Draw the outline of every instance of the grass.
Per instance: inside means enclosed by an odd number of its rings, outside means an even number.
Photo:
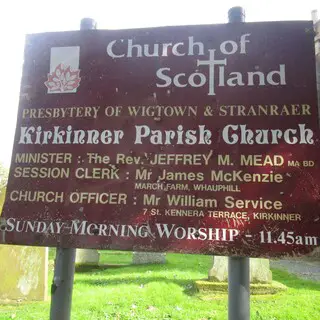
[[[223,296],[213,300],[206,299],[197,293],[193,284],[194,280],[206,278],[208,270],[211,266],[212,258],[211,256],[167,254],[167,265],[147,265],[139,266],[127,265],[119,267],[109,267],[78,270],[75,277],[72,312],[72,320],[120,320],[133,319],[138,320],[151,319],[202,320],[227,319],[227,297]],[[297,278],[282,271],[273,270],[274,279],[288,286],[287,292],[272,296],[251,298],[251,319],[258,320],[312,320],[320,319],[320,283],[303,280]],[[15,305],[0,305],[0,319],[45,320],[49,319],[50,301]],[[103,251],[101,257],[101,264],[130,264],[132,253],[125,252]],[[49,278],[51,284],[52,270],[50,270]]]

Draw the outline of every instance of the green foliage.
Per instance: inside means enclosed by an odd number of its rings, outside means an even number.
[[[72,315],[73,320],[160,320],[227,320],[227,300],[226,295],[209,300],[203,299],[196,289],[194,284],[195,280],[204,279],[212,263],[212,256],[167,254],[167,265],[130,265],[132,252],[101,251],[101,263],[105,266],[98,268],[89,268],[76,273],[74,288]],[[320,320],[320,283],[313,282],[299,279],[284,272],[275,270],[273,274],[273,279],[288,286],[288,291],[279,294],[268,296],[251,296],[251,320]],[[43,303],[35,303],[15,305],[0,305],[0,319],[47,320],[50,306],[50,301]],[[128,264],[121,266],[110,266],[113,264]],[[52,279],[52,263],[49,277]]]
[[[1,190],[7,185],[8,175],[8,169],[6,168],[0,163],[0,190]]]
[[[1,217],[1,213],[5,198],[6,188],[8,177],[8,169],[6,168],[0,163],[0,215]]]

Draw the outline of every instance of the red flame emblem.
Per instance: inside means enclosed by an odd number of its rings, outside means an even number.
[[[73,92],[74,90],[75,89],[79,87],[81,79],[79,75],[80,74],[80,70],[72,70],[70,66],[64,66],[63,64],[59,64],[54,71],[54,72],[48,74],[48,80],[44,83],[48,89],[49,94],[50,93],[55,93],[62,92],[60,93],[69,92]]]

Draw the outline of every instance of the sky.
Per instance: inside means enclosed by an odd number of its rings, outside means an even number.
[[[1,63],[0,90],[1,97],[0,104],[2,109],[0,115],[0,162],[9,168],[15,130],[23,56],[25,34],[55,31],[77,30],[81,19],[86,16],[96,19],[99,29],[116,29],[199,24],[226,23],[228,9],[234,6],[241,6],[245,9],[247,22],[262,21],[293,20],[311,20],[311,10],[318,9],[320,18],[320,0],[293,1],[289,0],[248,0],[238,1],[226,0],[220,1],[210,0],[159,0],[155,1],[149,0],[92,0],[88,1],[78,0],[57,0],[53,1],[39,0],[16,0],[0,1],[0,10],[1,14],[0,23],[0,59]]]

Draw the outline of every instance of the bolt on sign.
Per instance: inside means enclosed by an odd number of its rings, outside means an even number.
[[[115,31],[95,30],[27,35],[20,101],[10,175],[1,223],[1,243],[32,245],[115,249],[254,256],[306,255],[319,245],[320,195],[318,120],[313,26],[311,22],[269,22],[257,23],[171,27]]]

